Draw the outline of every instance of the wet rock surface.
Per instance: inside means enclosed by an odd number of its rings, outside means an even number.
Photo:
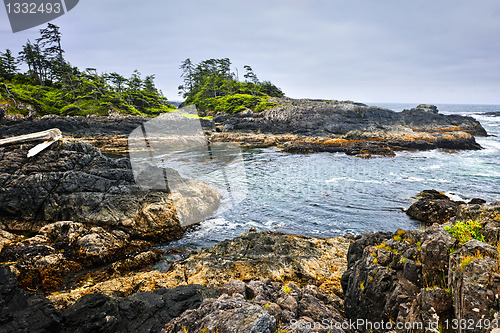
[[[439,223],[441,224],[446,222],[451,218],[456,216],[460,205],[466,202],[452,200],[444,194],[435,190],[425,190],[416,195],[417,201],[410,206],[406,211],[406,214],[415,219],[430,225],[434,223]]]

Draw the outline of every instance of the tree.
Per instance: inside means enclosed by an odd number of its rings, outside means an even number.
[[[18,67],[17,66],[18,60],[13,56],[11,50],[9,49],[5,49],[7,50],[3,53],[0,52],[0,75],[8,79],[11,80],[18,71]]]
[[[244,78],[255,84],[258,84],[259,82],[259,81],[256,75],[253,71],[251,67],[249,65],[245,65],[244,68],[246,71],[246,75],[245,73]]]
[[[124,85],[127,81],[127,79],[121,75],[115,72],[113,72],[107,75],[111,82],[114,86],[119,95],[120,98],[122,98],[122,93]]]
[[[59,30],[60,28],[53,24],[49,23],[46,29],[40,29],[41,38],[36,39],[37,44],[41,47],[46,58],[59,66],[62,66],[64,62],[63,53],[65,52],[61,46],[61,38],[62,34]]]
[[[47,78],[46,74],[47,72],[48,65],[42,53],[38,44],[33,44],[28,40],[26,45],[23,46],[23,50],[19,54],[19,61],[24,62],[28,65],[29,72],[39,81],[40,85],[43,86]]]
[[[195,67],[189,57],[186,60],[182,62],[180,67],[179,67],[182,71],[181,77],[184,79],[184,85],[181,85],[178,87],[179,91],[179,95],[183,95],[183,97],[185,97],[193,91],[194,85],[194,71]]]

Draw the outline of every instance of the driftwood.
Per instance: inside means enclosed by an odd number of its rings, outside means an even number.
[[[9,145],[13,144],[24,143],[32,141],[45,140],[43,143],[39,144],[28,151],[28,157],[34,156],[40,152],[47,148],[52,144],[62,138],[62,133],[58,128],[52,129],[40,132],[13,137],[4,139],[0,139],[0,146],[5,145]]]

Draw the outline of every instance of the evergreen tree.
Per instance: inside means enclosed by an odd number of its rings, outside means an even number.
[[[0,52],[0,76],[1,76],[9,80],[11,80],[18,71],[18,67],[17,66],[18,62],[16,58],[12,55],[12,53],[10,49],[5,49],[7,50],[3,53]]]

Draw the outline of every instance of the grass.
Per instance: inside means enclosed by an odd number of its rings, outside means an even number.
[[[464,244],[473,238],[485,243],[484,236],[480,232],[482,228],[481,224],[477,221],[472,221],[470,220],[465,222],[461,221],[456,222],[452,227],[448,226],[444,226],[444,230],[453,235],[460,243],[460,244]]]
[[[459,266],[459,270],[461,271],[470,263],[475,260],[479,259],[483,259],[483,255],[479,253],[479,251],[475,253],[477,254],[472,255],[468,255],[463,257]]]
[[[291,289],[287,286],[283,286],[282,289],[284,293],[289,294],[291,291]]]

